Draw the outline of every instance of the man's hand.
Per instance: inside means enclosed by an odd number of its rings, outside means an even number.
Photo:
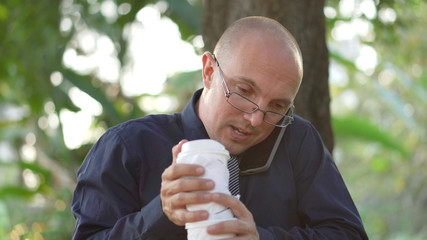
[[[213,202],[229,207],[237,219],[219,223],[208,227],[208,233],[213,235],[234,233],[238,239],[259,239],[259,237],[253,217],[249,211],[240,200],[233,196],[220,193],[209,193],[214,187],[214,181],[195,177],[203,175],[205,170],[202,166],[193,164],[177,164],[176,159],[178,154],[181,150],[182,145],[187,140],[183,140],[177,145],[172,148],[173,162],[162,174],[162,182],[160,195],[164,214],[173,222],[177,225],[182,226],[186,223],[206,220],[209,216],[207,211],[189,211],[185,208],[187,204],[197,204]]]
[[[212,193],[212,200],[217,203],[225,206],[229,207],[232,211],[237,220],[225,221],[208,227],[207,230],[208,233],[213,235],[222,234],[227,234],[232,233],[236,234],[236,237],[231,239],[251,239],[258,240],[259,236],[257,230],[253,217],[249,210],[244,205],[240,200],[233,196],[228,195],[220,193]]]
[[[211,180],[192,177],[190,176],[200,176],[204,174],[204,169],[202,166],[193,164],[176,164],[176,159],[178,154],[181,150],[182,145],[187,140],[183,140],[177,145],[172,148],[173,160],[173,164],[163,171],[160,195],[164,214],[175,224],[181,226],[185,225],[185,223],[206,220],[208,217],[208,211],[189,211],[185,208],[187,204],[197,204],[206,203],[211,201],[211,195],[208,191],[214,189],[214,182]]]

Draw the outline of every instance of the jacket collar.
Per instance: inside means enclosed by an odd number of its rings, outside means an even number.
[[[184,134],[185,139],[190,140],[204,139],[208,139],[209,137],[203,124],[199,117],[198,117],[196,113],[195,106],[200,97],[203,90],[204,89],[198,89],[193,95],[191,99],[184,109],[181,115]]]

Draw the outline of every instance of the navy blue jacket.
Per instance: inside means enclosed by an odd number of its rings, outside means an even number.
[[[199,89],[182,113],[176,113],[172,115],[153,115],[123,123],[108,130],[91,149],[78,172],[78,182],[73,196],[72,211],[76,219],[76,227],[73,239],[186,239],[186,229],[175,225],[163,214],[159,195],[161,182],[161,174],[172,162],[171,148],[183,139],[191,140],[208,138],[205,128],[195,112],[194,105],[201,93]],[[340,174],[329,153],[326,149],[318,133],[311,124],[298,116],[294,116],[295,120],[286,130],[275,157],[268,171],[256,174],[240,176],[240,184],[241,200],[253,215],[261,239],[318,239],[345,240],[368,239],[355,206]],[[262,165],[270,153],[275,132],[267,140],[251,148],[244,154],[240,164],[241,169]]]

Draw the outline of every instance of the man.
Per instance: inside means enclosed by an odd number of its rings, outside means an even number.
[[[72,209],[77,221],[74,239],[186,239],[185,223],[208,219],[207,211],[186,211],[186,205],[213,201],[229,207],[237,219],[210,226],[207,231],[211,234],[235,233],[239,239],[367,239],[361,220],[342,179],[331,157],[314,127],[297,115],[292,115],[293,103],[302,79],[302,59],[297,43],[288,31],[276,21],[261,17],[248,17],[237,21],[228,28],[219,41],[213,55],[207,52],[202,56],[203,68],[202,73],[204,88],[196,92],[183,112],[170,115],[153,115],[121,124],[106,132],[88,154],[78,173],[78,182],[74,195]],[[204,170],[200,165],[176,164],[176,157],[185,141],[205,138],[213,139],[222,143],[231,154],[240,161],[240,199],[224,194],[207,192],[215,186],[212,180],[186,177],[203,175]]]

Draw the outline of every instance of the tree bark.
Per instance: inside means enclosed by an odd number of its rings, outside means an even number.
[[[298,94],[295,100],[296,113],[313,123],[322,137],[328,150],[332,152],[334,143],[329,106],[330,102],[330,98],[328,82],[328,75],[329,59],[325,36],[325,21],[323,11],[325,0],[301,0],[297,1],[285,0],[204,0],[202,8],[202,34],[205,45],[205,50],[212,51],[219,38],[226,28],[234,21],[243,17],[256,15],[269,17],[276,20],[286,27],[294,36],[299,44],[303,55],[304,73],[303,81]]]

